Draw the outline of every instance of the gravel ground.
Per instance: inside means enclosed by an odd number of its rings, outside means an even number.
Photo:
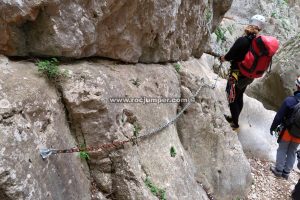
[[[282,178],[275,177],[271,171],[270,172],[270,167],[273,163],[256,159],[248,159],[251,165],[251,169],[252,175],[254,179],[252,187],[247,199],[250,200],[291,200],[290,194],[294,187],[300,177],[300,175],[298,171],[293,170],[290,175],[289,180],[286,180]]]

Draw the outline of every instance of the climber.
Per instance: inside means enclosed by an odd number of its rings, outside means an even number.
[[[225,115],[226,120],[231,124],[231,126],[234,130],[239,128],[238,118],[240,114],[243,107],[243,93],[245,92],[246,88],[254,79],[245,76],[240,73],[239,68],[239,62],[243,61],[246,55],[250,48],[252,40],[254,39],[263,28],[265,24],[265,17],[260,15],[256,15],[251,18],[249,25],[244,29],[245,35],[237,39],[229,51],[226,55],[220,58],[221,62],[227,61],[231,61],[230,73],[229,78],[227,83],[227,87],[226,91],[229,98],[229,104],[231,115],[231,117]],[[230,91],[230,87],[234,87],[233,83],[237,78],[237,82],[235,85],[235,91]]]
[[[298,106],[300,106],[300,75],[295,82],[296,84],[297,90],[294,94],[294,96],[290,96],[285,99],[275,117],[271,126],[270,131],[271,135],[273,135],[273,131],[280,125],[284,127],[283,128],[279,135],[278,141],[279,145],[278,150],[277,148],[276,162],[275,166],[271,166],[270,169],[276,177],[282,177],[288,179],[290,171],[292,170],[295,160],[296,155],[295,154],[300,143],[300,128],[297,128],[298,125],[296,123],[297,121],[295,117],[297,116]]]

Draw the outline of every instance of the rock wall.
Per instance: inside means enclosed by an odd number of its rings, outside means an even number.
[[[172,125],[166,129],[150,137],[140,141],[135,145],[130,143],[113,151],[105,151],[90,154],[90,159],[87,163],[74,154],[60,154],[43,161],[39,156],[38,149],[42,147],[65,148],[83,144],[89,146],[129,139],[135,134],[142,134],[171,120],[183,105],[176,103],[147,104],[137,103],[112,103],[108,98],[115,97],[149,97],[162,98],[185,97],[196,89],[202,83],[195,80],[203,78],[209,83],[209,73],[195,60],[181,63],[180,76],[171,65],[144,64],[130,65],[118,65],[113,61],[90,60],[61,65],[70,71],[70,77],[57,85],[57,89],[40,77],[32,63],[7,61],[7,58],[1,58],[1,132],[1,158],[0,166],[1,172],[0,193],[4,199],[45,199],[49,196],[55,199],[156,199],[144,183],[147,176],[158,187],[165,190],[167,199],[209,199],[200,183],[218,199],[229,199],[246,196],[251,183],[250,168],[235,134],[230,129],[219,109],[215,91],[204,86],[194,105],[187,111],[176,126]],[[175,148],[176,156],[172,157],[170,153],[171,146]],[[238,165],[232,166],[232,162],[238,162]],[[142,128],[139,132],[136,125]]]
[[[182,71],[180,72],[182,85],[181,86],[183,97],[188,97],[198,89],[197,87],[199,78],[204,78],[207,85],[200,90],[200,95],[196,98],[196,102],[188,109],[178,123],[178,131],[182,144],[193,160],[197,169],[196,177],[214,194],[216,199],[236,199],[243,198],[245,193],[251,185],[252,179],[250,173],[250,166],[244,154],[236,133],[231,128],[223,116],[226,99],[224,90],[224,80],[220,84],[221,79],[217,78],[216,74],[213,74],[208,68],[207,61],[204,56],[201,60],[191,60],[182,64],[184,66]]]
[[[156,128],[169,120],[176,114],[178,104],[111,103],[109,98],[126,97],[130,98],[147,97],[180,97],[179,80],[172,66],[152,65],[116,65],[112,62],[105,63],[101,62],[95,63],[82,63],[76,67],[73,65],[63,66],[72,71],[72,78],[60,86],[76,135],[89,146],[107,143],[117,140],[124,140],[133,137],[135,123],[142,128],[140,134],[152,129]],[[145,177],[149,176],[154,183],[166,190],[167,199],[206,199],[206,195],[194,178],[195,168],[180,143],[175,126],[169,128],[141,142],[136,146],[129,145],[124,149],[111,154],[105,153],[91,155],[90,168],[92,176],[102,192],[108,194],[113,193],[113,199],[155,199],[153,195],[149,192],[144,183]],[[170,149],[173,145],[177,152],[176,158],[170,157]],[[133,80],[137,80],[139,84],[135,85]]]
[[[116,198],[132,199],[136,196],[147,197],[139,188],[143,183],[141,177],[150,176],[160,185],[166,186],[167,197],[171,199],[200,199],[204,195],[197,192],[199,189],[195,181],[201,182],[219,198],[228,199],[235,197],[243,196],[251,183],[250,168],[245,158],[236,136],[229,128],[224,134],[221,124],[225,123],[222,114],[213,108],[218,106],[213,100],[214,90],[208,91],[204,88],[202,94],[195,106],[200,108],[194,112],[187,111],[192,120],[186,124],[178,124],[181,142],[175,127],[171,127],[161,133],[142,142],[138,148],[134,147],[124,151],[118,159],[113,156],[109,156],[115,173],[110,174],[106,172],[111,179],[111,189],[122,188],[115,194]],[[66,68],[73,71],[73,79],[62,85],[63,95],[72,120],[76,126],[76,135],[83,136],[88,146],[107,142],[117,139],[125,139],[132,136],[133,119],[143,127],[141,133],[147,130],[151,130],[168,121],[175,116],[178,104],[160,104],[156,105],[146,104],[117,104],[107,103],[108,97],[181,97],[179,88],[190,87],[195,88],[197,83],[196,79],[205,78],[204,72],[190,70],[187,76],[180,73],[181,83],[178,76],[172,66],[151,65],[121,66],[116,67],[111,63],[104,64],[100,62],[96,68],[94,63],[81,64],[80,68],[75,69],[71,66]],[[100,186],[105,181],[98,174],[103,171],[98,161],[94,163],[94,159],[107,161],[107,155],[95,155],[90,163],[91,171]],[[199,129],[196,124],[202,128],[202,142],[197,148],[183,140],[183,134],[187,134],[191,137],[196,136],[198,132],[191,134],[191,130]],[[182,64],[182,68],[196,68],[200,65],[195,61]],[[199,153],[197,157],[191,156],[191,161],[184,148],[194,149],[193,153]],[[178,152],[176,159],[171,158],[169,154],[172,145]],[[119,118],[124,115],[131,115],[127,121],[120,123]],[[211,101],[201,105],[203,96],[208,97]],[[130,173],[133,180],[124,182],[123,176],[129,176]],[[205,116],[206,120],[202,120],[195,122],[196,116]],[[240,164],[232,167],[232,160],[240,160]],[[231,176],[233,171],[240,175],[235,178]],[[135,86],[133,80],[139,80],[139,86]],[[186,131],[180,131],[184,126]],[[215,117],[207,118],[210,114]],[[208,156],[205,152],[212,152]],[[212,145],[204,145],[208,142]],[[189,86],[185,85],[188,80]],[[185,120],[186,113],[182,119]],[[180,143],[183,142],[184,149]],[[211,110],[207,110],[209,105]],[[218,130],[218,134],[213,133]],[[188,188],[185,183],[189,183]]]
[[[173,64],[120,64],[117,60],[134,63],[138,62],[153,63],[186,60],[191,56],[200,57],[209,38],[209,32],[214,30],[231,4],[231,0],[221,1],[193,1],[169,0],[165,1],[111,0],[100,1],[68,0],[23,0],[17,1],[7,0],[0,3],[0,53],[10,56],[42,56],[79,58],[97,56],[115,59],[111,60],[89,59],[62,64],[62,68],[69,70],[69,76],[63,81],[52,83],[41,77],[33,63],[25,61],[11,61],[3,56],[0,60],[0,129],[1,159],[0,164],[0,198],[5,200],[16,199],[56,199],[101,200],[116,199],[124,200],[157,199],[144,182],[150,179],[153,187],[163,189],[167,199],[208,200],[207,191],[218,199],[230,200],[245,197],[251,184],[250,168],[236,134],[230,128],[224,118],[221,102],[225,101],[219,90],[215,90],[207,86],[213,75],[207,68],[207,61],[193,59],[176,65],[175,70]],[[156,99],[188,97],[201,86],[201,91],[190,108],[185,112],[178,122],[153,135],[134,143],[129,143],[110,151],[105,149],[96,153],[90,153],[90,160],[81,160],[76,154],[59,154],[43,161],[39,156],[38,150],[44,147],[61,149],[84,145],[91,146],[127,140],[134,136],[146,133],[170,121],[183,107],[184,103],[146,103],[112,102],[120,100],[110,98],[136,98],[147,97]],[[172,148],[177,152],[175,156],[169,155]],[[203,79],[205,83],[198,80]]]
[[[1,55],[0,60],[0,163],[0,200],[16,200],[69,199],[87,200],[91,198],[89,176],[84,170],[84,165],[76,155],[66,155],[54,156],[47,160],[42,160],[39,154],[39,149],[45,147],[67,147],[76,145],[76,143],[71,135],[64,109],[56,90],[47,83],[44,78],[39,76],[33,64],[26,62],[12,62]]]
[[[9,0],[0,2],[0,26],[1,30],[0,41],[0,53],[10,56],[50,56],[80,58],[94,56],[98,56],[116,59],[128,62],[145,62],[150,63],[172,61],[186,59],[190,56],[200,57],[208,38],[207,28],[213,30],[231,5],[231,0],[219,1],[166,0],[162,1],[152,0],[146,1],[130,0],[132,1],[120,0],[91,1],[79,0],[72,1],[68,0],[59,1],[55,0],[37,0],[33,1],[25,0],[17,1]],[[211,22],[207,27],[208,22]]]

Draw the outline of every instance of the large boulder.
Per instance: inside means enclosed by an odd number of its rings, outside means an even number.
[[[87,200],[91,199],[89,175],[85,173],[86,165],[80,161],[79,157],[75,155],[65,155],[55,156],[47,160],[43,160],[39,154],[39,149],[52,146],[59,147],[64,147],[76,145],[74,138],[71,135],[70,131],[64,110],[65,110],[54,87],[49,85],[45,79],[39,76],[33,64],[26,62],[11,62],[6,58],[1,56],[0,59],[0,158],[0,200],[19,200],[70,199]]]
[[[125,101],[131,98],[177,98],[181,96],[179,79],[173,66],[139,64],[135,65],[117,65],[111,61],[98,61],[94,62],[82,62],[76,65],[67,65],[61,66],[71,71],[71,78],[60,84],[60,90],[72,123],[72,127],[79,142],[91,147],[116,141],[123,141],[132,138],[134,134],[141,135],[162,125],[169,121],[176,115],[178,103],[148,103],[135,99],[131,102],[116,102],[123,99]],[[89,165],[91,174],[99,190],[103,193],[117,199],[129,200],[136,199],[156,199],[144,183],[147,177],[158,187],[165,190],[167,199],[203,199],[207,199],[206,193],[197,182],[195,176],[195,167],[180,142],[175,125],[170,125],[169,127],[140,141],[135,146],[131,143],[126,144],[124,149],[111,152],[106,150],[100,153],[92,153]],[[174,158],[170,154],[170,150],[173,146],[177,154]]]
[[[142,1],[134,0],[129,1],[123,0],[86,1],[82,0],[71,1],[67,0],[23,0],[17,1],[9,0],[0,2],[0,26],[1,30],[0,37],[0,53],[10,56],[57,56],[77,58],[94,56],[98,56],[122,60],[128,62],[162,62],[186,59],[192,55],[200,58],[208,38],[208,26],[211,32],[229,8],[232,0],[221,1],[159,0]]]
[[[240,126],[240,130],[238,136],[241,143],[244,151],[247,157],[253,158],[257,158],[270,161],[275,162],[276,158],[277,147],[278,147],[275,136],[270,136],[270,127],[272,123],[276,113],[273,111],[265,109],[262,103],[253,98],[249,97],[245,93],[244,98],[244,106],[240,116],[240,120],[239,122]]]

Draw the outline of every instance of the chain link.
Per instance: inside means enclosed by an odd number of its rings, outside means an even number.
[[[204,80],[203,78],[199,81],[201,81],[202,85],[201,84],[195,94],[190,97],[188,102],[183,108],[175,117],[165,124],[157,128],[152,130],[147,133],[147,132],[142,135],[139,136],[138,139],[142,139],[149,136],[159,132],[166,128],[170,125],[174,123],[184,112],[191,104],[195,99],[196,97],[199,93],[203,85],[206,85],[204,84]]]

